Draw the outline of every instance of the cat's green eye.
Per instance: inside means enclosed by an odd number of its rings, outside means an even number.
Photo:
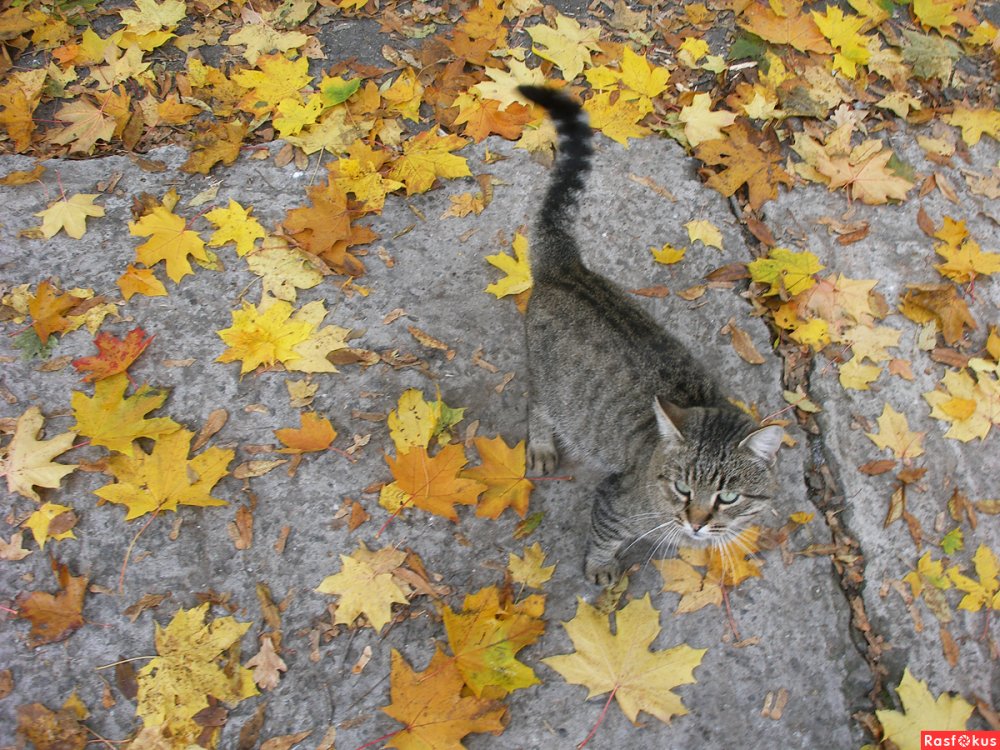
[[[717,497],[719,502],[723,504],[731,504],[735,502],[740,496],[738,492],[728,491],[725,491],[718,493]]]
[[[692,490],[690,486],[682,480],[674,480],[674,489],[680,494],[685,496],[689,496],[691,494]]]

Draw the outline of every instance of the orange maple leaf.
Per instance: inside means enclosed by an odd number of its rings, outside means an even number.
[[[533,116],[530,108],[515,102],[500,110],[501,103],[491,98],[472,102],[461,110],[454,122],[455,125],[466,125],[462,135],[472,137],[477,144],[490,134],[498,134],[510,140],[520,138],[524,125],[532,120]]]
[[[475,504],[480,494],[488,489],[486,485],[474,480],[458,477],[467,461],[462,446],[458,444],[448,444],[434,457],[429,456],[426,448],[415,447],[395,459],[386,455],[386,460],[399,488],[408,495],[413,505],[454,521],[458,520],[454,504]]]
[[[386,745],[401,750],[412,750],[416,748],[462,748],[461,739],[472,732],[488,732],[499,734],[504,728],[503,720],[506,710],[500,703],[469,696],[462,696],[463,679],[454,659],[437,650],[426,670],[417,674],[397,651],[393,648],[390,682],[390,704],[381,708],[385,713],[406,726],[386,741]]]
[[[476,509],[476,515],[497,519],[505,508],[511,508],[523,518],[526,514],[530,494],[534,485],[525,478],[525,446],[523,440],[511,449],[502,438],[498,436],[491,439],[477,437],[474,442],[482,460],[482,465],[462,472],[463,477],[482,482],[488,487]]]
[[[88,581],[86,576],[73,577],[68,567],[53,559],[52,568],[61,590],[55,595],[40,591],[20,595],[17,601],[18,617],[31,621],[31,630],[28,637],[28,645],[33,648],[37,646],[62,641],[85,623],[82,613],[83,603]]]
[[[802,52],[814,52],[831,55],[834,51],[811,16],[802,14],[799,8],[785,16],[778,16],[772,9],[756,2],[745,10],[739,26],[769,42],[776,44],[787,44]]]
[[[360,214],[350,208],[347,194],[340,184],[335,182],[310,187],[307,192],[312,205],[289,210],[282,224],[299,246],[316,255],[322,256],[336,272],[357,276],[364,273],[364,267],[357,259],[346,252],[348,246],[370,241],[376,237],[367,227],[352,227],[351,221]]]
[[[56,288],[46,279],[39,284],[35,294],[28,303],[28,311],[32,318],[32,326],[42,343],[45,344],[52,333],[61,333],[67,330],[72,323],[63,315],[80,303],[82,299],[68,293],[58,294]]]
[[[274,431],[276,436],[286,447],[279,450],[280,453],[299,454],[307,452],[316,452],[328,449],[336,437],[337,433],[328,419],[313,412],[307,412],[300,415],[300,427],[279,429]]]
[[[98,350],[98,355],[74,359],[71,364],[79,373],[86,373],[82,379],[86,382],[93,382],[125,371],[151,343],[154,337],[148,336],[141,327],[136,327],[127,334],[124,339],[119,339],[110,334],[102,332],[95,337],[94,342]]]
[[[710,173],[706,181],[708,185],[725,196],[732,196],[743,184],[747,186],[749,203],[756,211],[764,202],[777,198],[779,182],[789,186],[793,184],[792,178],[781,166],[782,157],[777,144],[770,140],[762,140],[759,135],[753,134],[747,124],[741,120],[725,130],[729,138],[709,140],[699,144],[695,155],[706,164],[723,167],[723,171]]]

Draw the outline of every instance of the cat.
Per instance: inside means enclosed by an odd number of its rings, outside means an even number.
[[[760,426],[729,402],[708,371],[712,366],[692,354],[612,282],[584,266],[572,229],[592,157],[591,131],[581,107],[561,91],[541,86],[520,86],[520,95],[544,108],[557,127],[558,149],[552,175],[534,226],[529,253],[533,286],[525,316],[529,378],[528,470],[536,474],[551,474],[559,464],[558,444],[569,455],[609,472],[596,488],[584,565],[585,576],[593,583],[606,586],[620,580],[629,551],[638,542],[652,543],[652,551],[680,542],[722,545],[734,539],[771,500],[775,491],[774,466],[783,435],[780,426]]]

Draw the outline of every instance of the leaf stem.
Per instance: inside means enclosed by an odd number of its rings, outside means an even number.
[[[608,709],[617,692],[619,685],[615,685],[610,694],[596,722],[585,739],[576,746],[577,750],[581,750],[587,745],[603,722],[605,720]]]

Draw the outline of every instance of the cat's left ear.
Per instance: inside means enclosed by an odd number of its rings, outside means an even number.
[[[784,435],[784,429],[777,425],[770,425],[761,428],[751,433],[740,442],[738,448],[746,449],[770,465],[774,463]]]

